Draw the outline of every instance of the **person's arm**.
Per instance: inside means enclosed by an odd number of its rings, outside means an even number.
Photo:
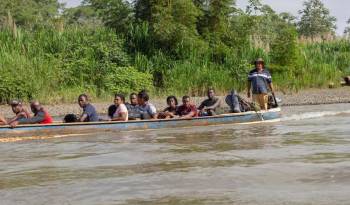
[[[7,123],[6,119],[2,116],[0,114],[0,125],[6,125]]]
[[[156,109],[155,106],[151,105],[153,106],[150,106],[150,109],[149,114],[152,120],[153,119],[157,119],[158,118],[158,114]]]
[[[11,122],[10,125],[11,127],[15,127],[19,124],[34,124],[42,122],[45,118],[45,113],[43,112],[39,112],[37,115],[31,118],[24,118]]]
[[[126,121],[127,119],[127,113],[126,112],[122,112],[121,111],[120,116],[113,118],[112,117],[112,121]]]
[[[204,106],[204,101],[203,101],[198,108],[198,110],[202,111],[204,109],[205,105]]]
[[[157,119],[158,118],[158,114],[156,113],[151,115],[151,119]]]
[[[14,117],[11,119],[10,119],[8,123],[11,124],[13,122],[18,120],[22,118],[27,118],[25,115],[26,114],[20,113],[18,114]],[[31,117],[27,117],[29,118]]]
[[[79,119],[80,122],[85,122],[88,116],[88,115],[84,112]]]
[[[194,105],[192,108],[191,106],[191,111],[186,115],[181,116],[181,118],[186,118],[184,119],[189,118],[195,117],[197,110],[197,109]]]
[[[206,107],[207,110],[214,110],[218,107],[219,107],[221,103],[221,99],[217,99],[217,100],[214,104],[214,105]]]

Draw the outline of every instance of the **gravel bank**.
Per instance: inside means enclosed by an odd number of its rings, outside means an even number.
[[[294,93],[287,94],[279,92],[275,95],[283,100],[282,106],[287,106],[310,105],[329,104],[340,103],[350,103],[350,87],[340,87],[342,88],[330,89],[311,89]],[[77,114],[81,113],[80,107],[76,104],[61,104],[59,105],[47,105],[45,106],[53,116],[62,116],[68,113],[73,113]],[[107,109],[111,102],[97,103],[91,102],[96,108],[99,113],[107,113]],[[9,106],[1,105],[0,108],[0,113],[6,117],[12,117],[13,114]],[[165,99],[155,99],[150,101],[160,110],[166,106]],[[204,98],[203,97],[197,97],[192,99],[198,106]],[[224,102],[222,106],[226,106]],[[245,97],[245,94],[240,95]],[[222,99],[225,97],[221,97]]]

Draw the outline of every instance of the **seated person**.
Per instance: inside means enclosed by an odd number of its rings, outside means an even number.
[[[204,100],[198,108],[198,109],[200,112],[200,116],[212,116],[216,115],[215,110],[216,112],[216,108],[217,108],[220,106],[221,102],[219,98],[215,97],[215,93],[214,89],[210,88],[207,93],[208,99]]]
[[[30,105],[31,109],[31,110],[34,114],[34,117],[26,118],[22,118],[12,122],[10,124],[11,127],[15,127],[19,124],[51,124],[53,121],[52,117],[49,114],[42,106],[38,101],[32,101]]]
[[[149,100],[149,96],[146,91],[142,91],[138,94],[138,98],[137,98],[139,106],[139,112],[141,116],[141,119],[157,119],[157,111],[154,105],[148,102]]]
[[[158,116],[159,119],[167,119],[176,117],[176,112],[178,108],[178,102],[176,97],[174,96],[168,96],[166,102],[167,100],[168,107],[163,110],[163,112],[159,113]]]
[[[140,114],[139,107],[137,99],[137,95],[136,93],[132,93],[131,95],[130,93],[129,100],[130,98],[130,103],[125,103],[125,105],[127,108],[128,112],[128,116],[130,120],[135,120],[133,119],[141,118]]]
[[[6,125],[7,123],[6,119],[1,115],[0,116],[0,125]]]
[[[29,118],[31,117],[29,112],[24,108],[21,102],[16,100],[12,100],[10,103],[12,110],[15,115],[16,116],[11,119],[10,119],[8,123],[11,124],[13,122],[23,118]]]
[[[125,98],[124,95],[120,94],[116,94],[115,97],[114,101],[115,105],[117,108],[113,115],[111,119],[113,121],[128,121],[128,111],[124,103],[125,102]]]
[[[182,118],[189,118],[196,117],[197,115],[197,109],[195,105],[191,104],[189,96],[183,96],[182,100],[183,104],[182,105],[178,107],[177,111],[177,115],[181,116],[179,117]]]
[[[83,108],[83,112],[79,119],[80,122],[95,122],[99,121],[99,117],[94,106],[92,106],[89,102],[88,96],[85,94],[81,94],[78,98],[78,103],[81,108]]]
[[[252,109],[251,103],[248,102],[238,95],[237,91],[233,90],[232,90],[229,95],[226,96],[225,100],[226,104],[230,107],[230,112],[234,113],[238,113],[245,112],[253,110]]]

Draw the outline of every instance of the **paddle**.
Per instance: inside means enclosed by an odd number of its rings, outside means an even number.
[[[276,108],[277,107],[279,106],[275,96],[274,92],[272,92],[272,96],[274,100]]]

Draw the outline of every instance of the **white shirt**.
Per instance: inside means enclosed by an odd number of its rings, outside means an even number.
[[[126,104],[120,104],[117,108],[116,112],[113,114],[113,118],[121,117],[122,112],[123,113],[126,113],[126,121],[128,121],[128,111],[126,106],[124,105]]]

